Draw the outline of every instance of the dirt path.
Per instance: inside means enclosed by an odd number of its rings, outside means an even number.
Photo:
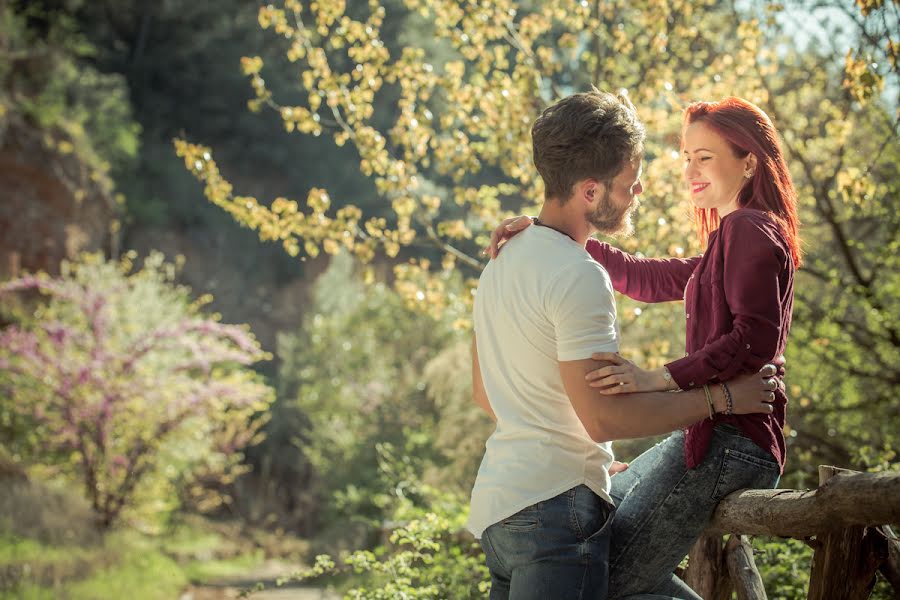
[[[240,597],[241,590],[253,588],[258,583],[263,583],[268,589],[253,593],[246,597],[249,600],[340,600],[340,595],[324,589],[310,586],[292,586],[276,587],[276,580],[297,570],[297,566],[271,559],[253,570],[238,577],[231,577],[190,586],[182,592],[178,600],[234,600]]]
[[[277,588],[254,593],[248,596],[248,600],[340,600],[340,596],[331,592],[316,588]],[[234,600],[239,597],[240,589],[236,587],[200,586],[191,586],[182,593],[178,600]]]

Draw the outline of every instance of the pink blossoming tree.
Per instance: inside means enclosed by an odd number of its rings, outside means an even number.
[[[229,481],[240,469],[241,449],[257,440],[274,393],[249,366],[268,357],[247,327],[224,324],[200,311],[208,296],[192,302],[189,289],[173,284],[176,266],[166,263],[160,254],[152,254],[138,271],[132,268],[133,253],[116,264],[93,254],[63,267],[62,276],[29,275],[0,284],[0,301],[6,309],[17,308],[13,323],[0,331],[0,387],[0,411],[33,429],[39,442],[28,459],[51,466],[59,474],[80,480],[96,514],[98,526],[106,530],[128,509],[151,500],[157,508],[175,499],[193,496],[203,507],[228,500],[207,494],[211,482]]]

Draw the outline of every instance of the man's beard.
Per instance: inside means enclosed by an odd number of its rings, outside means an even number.
[[[598,203],[596,209],[586,212],[586,218],[599,232],[609,236],[619,236],[626,237],[634,234],[634,228],[631,216],[638,203],[633,202],[624,207],[616,207],[609,199],[610,193],[607,188],[602,199]]]

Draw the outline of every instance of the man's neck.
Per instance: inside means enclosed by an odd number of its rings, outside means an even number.
[[[593,231],[592,227],[582,215],[576,215],[569,205],[560,206],[554,201],[547,201],[543,206],[538,217],[540,223],[556,230],[570,237],[580,245],[584,246]]]

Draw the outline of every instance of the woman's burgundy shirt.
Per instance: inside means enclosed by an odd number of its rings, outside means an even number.
[[[779,378],[784,376],[784,353],[792,315],[794,266],[789,248],[777,223],[765,212],[749,209],[739,209],[722,218],[718,229],[710,234],[707,250],[703,255],[686,259],[654,259],[638,258],[593,239],[588,241],[587,250],[609,273],[615,290],[637,300],[647,302],[684,300],[687,327],[685,356],[666,365],[679,388],[687,389],[729,380],[741,374],[757,372],[766,363],[776,364]],[[714,426],[722,422],[735,425],[759,446],[769,451],[783,470],[785,458],[784,424],[787,399],[783,390],[776,391],[773,414],[717,415],[694,424],[685,431],[685,452],[688,469],[702,462],[708,448]]]

